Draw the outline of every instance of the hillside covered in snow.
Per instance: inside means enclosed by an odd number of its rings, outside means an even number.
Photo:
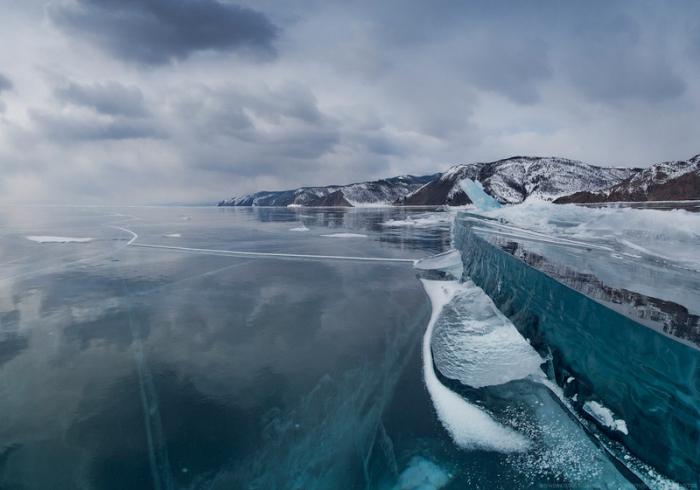
[[[586,203],[609,202],[631,202],[693,200],[700,199],[700,154],[687,160],[673,161],[659,163],[637,172],[621,182],[596,192],[582,190],[554,201],[557,203]]]
[[[560,158],[526,157],[519,156],[493,162],[455,165],[424,186],[400,199],[397,204],[408,205],[463,205],[471,202],[460,184],[465,178],[480,182],[487,193],[503,204],[517,204],[532,196],[549,200],[583,190],[592,191],[602,189],[622,181],[635,173],[639,169],[599,167],[590,165],[577,161]]]
[[[620,168],[596,166],[565,158],[518,156],[496,161],[455,165],[442,173],[418,177],[408,175],[368,182],[322,187],[304,187],[287,191],[258,192],[221,201],[219,206],[342,206],[349,207],[379,205],[434,206],[445,205],[456,206],[470,204],[471,200],[462,188],[466,179],[479,182],[486,193],[502,204],[518,204],[530,197],[561,203],[581,203],[627,201],[700,199],[700,154],[688,160],[659,163],[646,168]]]
[[[218,206],[287,206],[291,205],[312,206],[342,206],[389,205],[434,179],[438,174],[425,176],[418,176],[407,175],[367,182],[319,187],[303,187],[291,190],[281,191],[263,191],[228,199],[220,202]]]

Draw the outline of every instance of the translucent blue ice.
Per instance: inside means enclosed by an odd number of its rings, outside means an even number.
[[[500,208],[502,206],[496,200],[485,192],[481,183],[467,178],[465,178],[460,182],[460,186],[464,192],[465,192],[476,208],[482,211],[487,211]]]

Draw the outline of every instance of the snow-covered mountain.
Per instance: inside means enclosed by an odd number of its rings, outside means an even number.
[[[283,191],[262,191],[221,201],[218,206],[287,206],[292,205],[315,206],[352,206],[375,205],[389,205],[434,179],[438,174],[425,176],[418,176],[406,175],[374,181],[350,184],[321,187],[304,187],[296,189]]]
[[[672,161],[659,163],[637,172],[621,182],[596,192],[582,190],[560,198],[554,202],[559,203],[586,203],[605,202],[687,200],[700,199],[700,154],[688,160]]]
[[[532,195],[549,201],[579,191],[597,191],[618,183],[636,173],[640,169],[599,167],[572,160],[560,158],[526,157],[517,156],[493,162],[456,165],[415,191],[398,200],[397,204],[406,205],[463,205],[471,202],[466,193],[462,190],[460,183],[466,178],[480,182],[487,193],[503,204],[513,204],[521,202]]]
[[[462,205],[471,203],[461,184],[465,178],[480,182],[485,192],[503,204],[517,204],[531,196],[560,203],[574,202],[579,203],[595,202],[700,199],[700,154],[688,160],[659,163],[645,169],[600,167],[569,159],[550,157],[530,157],[518,156],[496,161],[456,165],[441,173],[423,177],[403,176],[342,186],[304,187],[294,190],[256,193],[221,201],[220,206],[282,206],[293,205],[316,206],[409,205]]]

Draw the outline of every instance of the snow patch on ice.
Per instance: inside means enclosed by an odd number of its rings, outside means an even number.
[[[621,432],[626,435],[629,434],[627,426],[625,421],[621,419],[615,419],[612,411],[596,401],[586,401],[583,406],[583,410],[593,417],[599,424],[613,430]]]
[[[89,242],[93,240],[93,238],[85,237],[75,237],[53,236],[26,236],[27,239],[38,243],[85,243]]]
[[[448,484],[451,478],[451,475],[434,463],[420,456],[416,456],[411,459],[407,468],[400,475],[398,481],[393,490],[438,490]]]
[[[303,225],[291,228],[290,227],[290,231],[297,232],[304,232],[309,231],[309,228],[302,224]]]
[[[319,235],[323,237],[338,238],[366,238],[369,236],[365,234],[351,233],[334,233],[332,234],[325,234]]]
[[[504,452],[515,452],[527,450],[530,444],[529,440],[522,435],[494,420],[487,412],[472,404],[442,384],[434,371],[431,347],[431,340],[435,324],[443,309],[462,287],[458,281],[440,281],[420,279],[431,301],[432,313],[424,335],[422,348],[424,380],[439,419],[456,444],[462,448],[492,450]]]
[[[180,238],[181,236],[181,234],[179,233],[166,233],[168,234],[163,234],[163,237],[168,238]]]

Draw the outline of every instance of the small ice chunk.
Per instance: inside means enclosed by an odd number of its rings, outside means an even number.
[[[575,380],[575,378],[570,376],[570,377],[567,378],[566,383],[569,384]]]
[[[615,419],[611,410],[596,401],[588,401],[583,404],[583,409],[596,420],[599,424],[627,435],[629,434],[625,420],[619,419]]]
[[[93,240],[93,238],[85,237],[75,237],[53,236],[26,236],[27,239],[35,242],[42,243],[84,243],[89,242]]]
[[[181,234],[179,233],[167,233],[169,234],[164,234],[163,237],[168,238],[180,238],[181,236]]]
[[[303,225],[291,228],[290,227],[290,231],[299,232],[304,232],[309,231],[309,228],[302,224]]]
[[[325,234],[319,235],[323,237],[340,238],[366,238],[369,236],[365,234],[349,233],[334,233],[332,234]]]

